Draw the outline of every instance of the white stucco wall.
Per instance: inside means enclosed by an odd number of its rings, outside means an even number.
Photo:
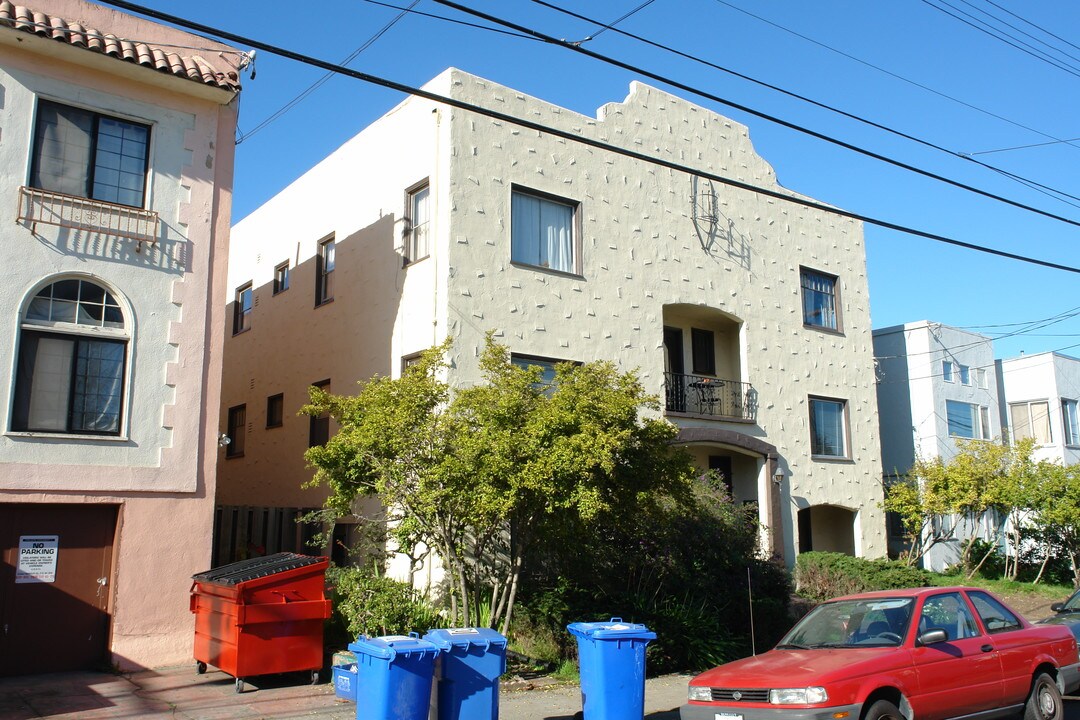
[[[1001,377],[1003,392],[1002,407],[1007,419],[1009,403],[1032,401],[1048,401],[1051,432],[1051,443],[1036,448],[1035,458],[1070,465],[1080,462],[1080,446],[1066,445],[1063,421],[1062,400],[1080,400],[1080,359],[1052,352],[1013,358],[1001,361]]]

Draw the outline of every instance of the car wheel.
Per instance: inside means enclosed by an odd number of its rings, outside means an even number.
[[[900,712],[896,706],[887,700],[879,700],[872,704],[863,716],[863,720],[906,720]]]
[[[1062,696],[1054,680],[1047,674],[1043,673],[1036,678],[1025,705],[1024,720],[1063,720]]]

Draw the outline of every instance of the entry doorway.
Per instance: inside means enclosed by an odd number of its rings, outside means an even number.
[[[799,552],[819,551],[840,553],[855,556],[855,512],[845,508],[831,505],[818,505],[798,510],[798,530]]]
[[[118,513],[117,505],[89,504],[0,504],[0,676],[100,668],[108,660],[113,552]]]

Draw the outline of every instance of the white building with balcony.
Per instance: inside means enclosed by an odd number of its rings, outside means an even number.
[[[311,477],[301,454],[330,431],[325,422],[296,415],[313,383],[344,394],[375,373],[396,376],[415,354],[452,336],[451,382],[463,386],[479,380],[478,353],[490,329],[521,364],[605,359],[639,373],[702,468],[713,468],[727,478],[736,501],[756,503],[767,533],[764,550],[792,562],[798,552],[815,548],[878,558],[886,553],[866,262],[861,224],[838,215],[755,193],[466,110],[412,98],[385,114],[233,228],[228,293],[218,299],[229,306],[221,420],[233,442],[219,468],[217,560],[291,547],[300,534],[290,520],[305,508],[321,506],[325,490],[300,488]],[[745,126],[659,90],[634,82],[626,99],[602,106],[595,117],[579,114],[452,68],[425,85],[427,90],[591,139],[799,198],[778,184],[772,168],[754,152]],[[349,527],[338,526],[337,537],[346,541]]]

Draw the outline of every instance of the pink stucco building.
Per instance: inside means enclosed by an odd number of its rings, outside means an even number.
[[[0,1],[0,261],[6,281],[0,284],[0,658],[0,675],[111,665],[126,669],[183,662],[191,659],[192,623],[187,604],[191,574],[209,568],[218,441],[217,400],[220,390],[222,303],[228,243],[239,74],[249,58],[233,48],[81,0],[26,0],[26,6]]]

